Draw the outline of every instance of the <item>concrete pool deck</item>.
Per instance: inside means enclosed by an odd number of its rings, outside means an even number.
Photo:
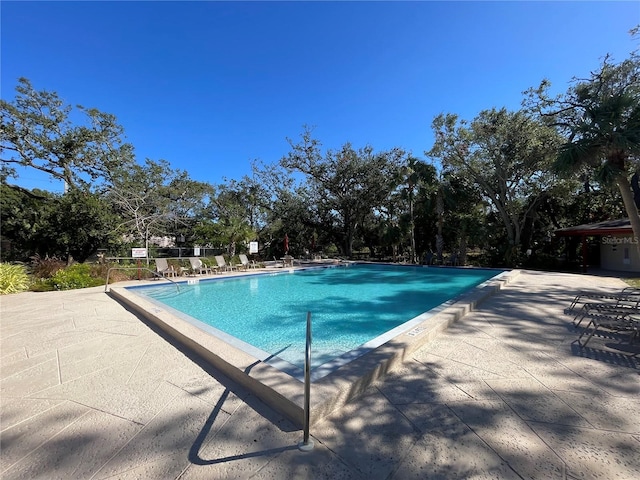
[[[171,339],[104,293],[103,287],[63,292],[25,293],[0,297],[1,401],[0,475],[3,479],[206,478],[262,479],[307,478],[311,479],[537,478],[640,478],[640,347],[622,341],[595,337],[583,351],[576,346],[577,334],[563,311],[579,289],[617,290],[625,285],[618,279],[583,275],[522,271],[518,277],[405,360],[404,364],[365,390],[363,394],[315,424],[310,431],[316,447],[309,453],[297,450],[303,433],[291,422],[197,356],[173,343]]]

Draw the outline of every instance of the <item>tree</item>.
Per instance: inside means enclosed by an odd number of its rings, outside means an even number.
[[[120,242],[116,228],[118,220],[111,207],[101,195],[74,189],[58,197],[48,218],[49,224],[46,234],[47,254],[52,255],[58,255],[67,259],[67,263],[71,264],[74,260],[82,263],[101,248],[107,248]]]
[[[17,94],[13,103],[0,99],[0,152],[3,175],[12,178],[17,178],[16,165],[33,168],[46,173],[73,188],[89,189],[92,182],[101,179],[110,181],[112,174],[133,163],[133,149],[131,145],[123,142],[123,130],[113,115],[101,112],[94,108],[75,107],[84,115],[85,123],[76,126],[70,118],[75,115],[70,105],[66,105],[55,92],[36,91],[27,78],[20,78],[16,88]]]
[[[236,254],[237,243],[245,244],[255,238],[256,234],[252,227],[254,209],[251,201],[253,190],[244,188],[245,184],[233,181],[225,185],[218,186],[218,194],[212,202],[209,211],[209,218],[215,221],[215,229],[218,241],[226,246],[227,253],[232,256]]]
[[[119,176],[113,178],[112,185],[108,187],[107,194],[122,219],[119,228],[123,235],[132,237],[136,240],[142,242],[147,250],[151,236],[162,236],[175,235],[179,230],[188,226],[192,227],[195,219],[205,210],[207,197],[213,195],[213,188],[208,184],[192,180],[185,171],[172,169],[166,160],[155,161],[147,159],[144,165],[135,164],[125,171],[121,171]]]
[[[332,225],[323,224],[320,217],[321,205],[306,186],[293,176],[279,163],[265,164],[255,161],[252,166],[252,179],[245,178],[242,183],[247,196],[246,202],[252,206],[252,225],[264,257],[270,257],[283,254],[283,239],[286,233],[289,239],[290,251],[293,255],[302,255],[322,244],[332,243]]]
[[[0,184],[0,207],[2,226],[2,238],[11,242],[11,258],[23,260],[34,255],[47,256],[58,256],[67,259],[68,264],[74,260],[83,262],[100,248],[106,248],[119,242],[116,232],[117,219],[110,206],[101,195],[73,189],[62,195],[42,191],[26,192]],[[5,257],[7,252],[2,252]]]
[[[351,256],[356,231],[370,212],[381,204],[391,192],[396,172],[404,155],[403,150],[395,149],[386,152],[374,153],[373,148],[369,146],[356,150],[347,142],[339,151],[328,150],[323,158],[320,149],[321,143],[312,137],[310,129],[306,127],[301,136],[301,141],[297,144],[289,140],[292,150],[287,156],[281,159],[281,166],[291,172],[300,172],[305,174],[310,193],[315,199],[321,210],[329,214],[329,220],[342,231],[342,247],[345,255]]]
[[[451,245],[451,251],[456,251],[458,255],[457,261],[462,265],[466,265],[467,250],[470,245],[482,245],[486,242],[485,217],[482,197],[476,185],[469,179],[456,174],[451,171],[441,171],[438,192],[442,199],[443,214],[442,219],[442,230],[440,234],[443,238],[443,242]]]
[[[598,70],[593,72],[585,79],[574,79],[571,86],[565,94],[554,97],[549,96],[550,83],[544,80],[538,88],[530,90],[527,105],[566,137],[565,143],[561,146],[554,165],[557,171],[567,174],[582,173],[586,169],[595,173],[597,179],[606,184],[615,184],[619,190],[635,236],[640,239],[640,217],[630,185],[630,177],[638,171],[640,156],[640,56],[637,51],[619,63],[614,63],[609,55],[604,58]]]
[[[415,201],[421,190],[426,189],[429,193],[435,188],[436,178],[436,171],[434,167],[421,161],[414,157],[409,156],[406,161],[399,171],[401,177],[399,182],[403,185],[402,192],[402,196],[406,201],[408,205],[408,219],[410,246],[410,263],[418,263],[416,236],[416,222]]]
[[[521,248],[521,235],[527,219],[535,209],[543,194],[553,186],[554,177],[549,170],[559,144],[559,137],[555,131],[523,111],[509,112],[505,109],[482,111],[470,124],[463,120],[459,121],[456,115],[450,114],[437,116],[432,123],[436,139],[433,147],[427,154],[458,175],[472,179],[478,185],[487,204],[494,210],[501,220],[505,230],[508,246],[504,255],[507,264],[514,264]]]
[[[432,214],[432,197],[437,188],[437,173],[435,167],[409,155],[396,169],[395,174],[394,189],[372,217],[367,226],[369,235],[382,228],[378,235],[384,246],[391,247],[393,256],[403,253],[404,247],[408,245],[408,260],[412,263],[418,263],[419,252],[425,252],[429,241],[425,241],[425,232],[430,231],[435,223]],[[377,218],[378,225],[374,224]]]
[[[49,229],[49,223],[50,213],[54,206],[55,195],[49,192],[37,190],[31,191],[24,189],[15,189],[10,187],[3,180],[0,184],[0,211],[1,237],[4,243],[2,247],[2,254],[3,260],[26,260],[31,256],[37,254],[44,256],[48,253],[48,246],[45,232]]]

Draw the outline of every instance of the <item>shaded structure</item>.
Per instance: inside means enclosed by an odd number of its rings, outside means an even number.
[[[607,270],[636,272],[640,270],[640,260],[637,249],[638,239],[634,237],[629,218],[612,220],[564,228],[554,231],[555,235],[559,237],[579,237],[582,245],[582,271],[586,272],[589,264],[588,239],[594,237],[599,238],[600,250],[600,267]]]

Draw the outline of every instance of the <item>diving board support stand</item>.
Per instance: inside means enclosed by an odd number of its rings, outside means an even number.
[[[311,312],[307,312],[306,333],[305,361],[304,366],[304,414],[303,441],[298,446],[299,450],[306,452],[310,451],[314,448],[314,444],[313,440],[310,440],[309,428],[310,422],[310,390],[311,346],[312,339],[311,332]]]

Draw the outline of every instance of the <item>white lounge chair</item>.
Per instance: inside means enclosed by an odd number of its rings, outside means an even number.
[[[190,257],[189,260],[192,270],[196,273],[202,274],[213,273],[214,268],[210,267],[203,263],[201,259],[193,257]],[[215,266],[215,270],[218,270],[219,267]]]
[[[164,277],[170,276],[174,277],[176,276],[176,272],[173,267],[168,265],[167,259],[157,258],[155,260],[156,268],[156,272]]]
[[[217,264],[221,271],[232,271],[237,268],[236,266],[227,264],[224,258],[224,256],[220,255],[219,256],[215,256],[215,261],[216,259]]]
[[[283,258],[283,262],[285,267],[293,267],[295,258],[292,256],[287,254]]]
[[[240,260],[242,268],[246,270],[250,268],[258,268],[258,265],[253,260],[249,260],[246,254],[239,254],[238,256]]]

